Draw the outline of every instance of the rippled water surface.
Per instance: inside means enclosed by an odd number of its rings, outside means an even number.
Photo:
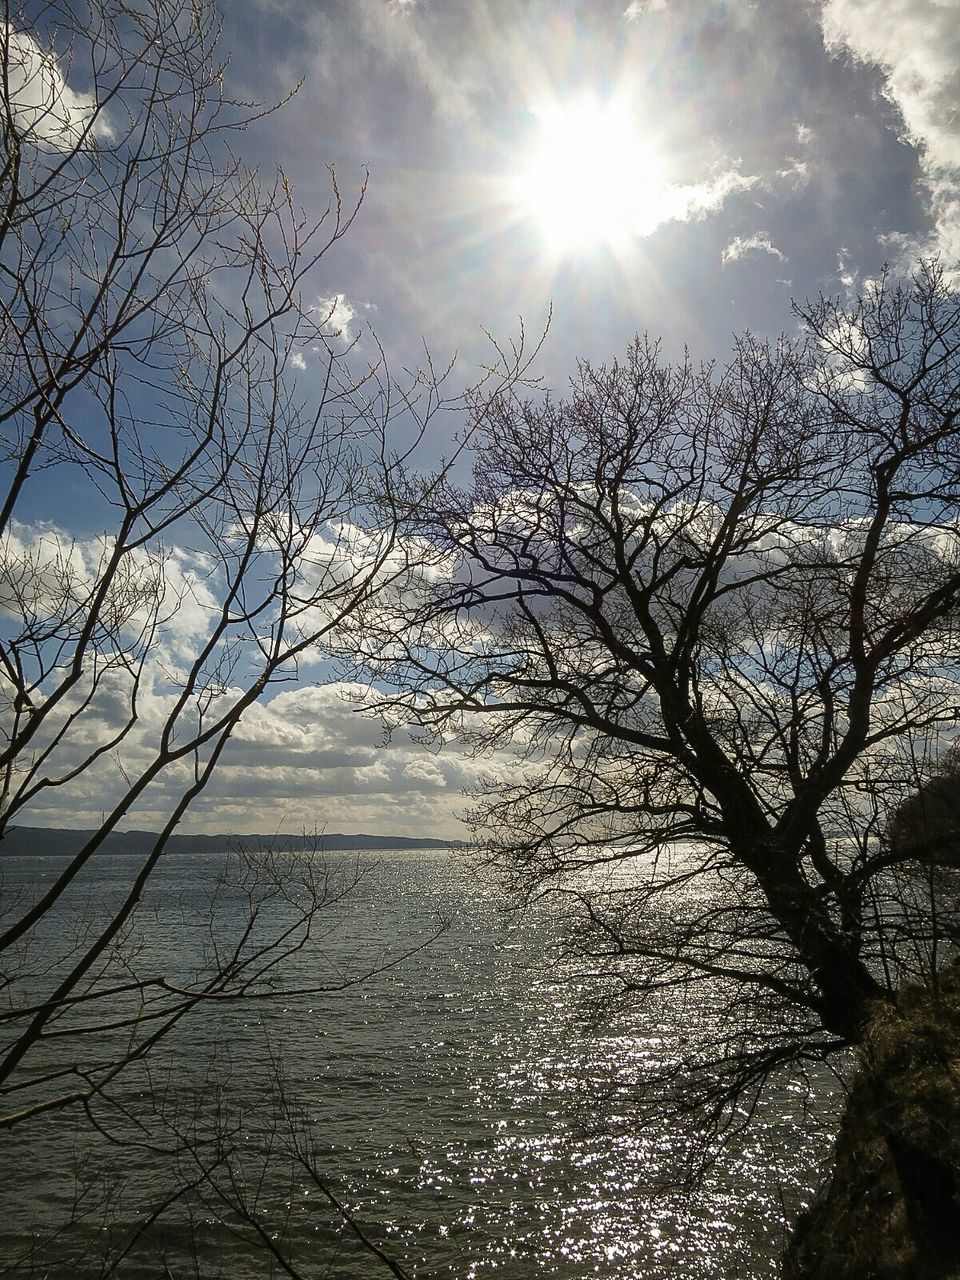
[[[174,1205],[131,1250],[121,1274],[166,1277],[283,1275],[252,1243],[256,1235],[291,1253],[298,1274],[329,1277],[386,1277],[387,1265],[357,1241],[308,1169],[289,1154],[291,1128],[319,1175],[368,1238],[417,1277],[686,1277],[750,1279],[774,1274],[786,1218],[809,1192],[829,1139],[804,1111],[805,1090],[786,1086],[767,1102],[742,1143],[720,1161],[695,1196],[654,1191],[682,1160],[683,1139],[669,1121],[641,1132],[632,1122],[627,1081],[680,1030],[691,1035],[710,1009],[664,1010],[658,1026],[637,1017],[587,1031],[580,1016],[580,985],[556,964],[557,926],[548,918],[505,920],[497,891],[454,853],[406,852],[359,856],[360,881],[344,901],[326,911],[315,947],[298,955],[292,979],[310,985],[380,972],[342,991],[276,1002],[215,1007],[181,1025],[153,1058],[150,1076],[130,1082],[132,1116],[149,1101],[165,1118],[133,1149],[89,1140],[88,1129],[55,1117],[0,1142],[0,1254],[17,1275],[96,1274],[91,1261],[69,1263],[94,1238],[114,1249],[179,1180],[194,1176],[198,1192]],[[162,864],[139,923],[140,963],[189,970],[202,942],[203,905],[220,862],[215,858],[178,856]],[[5,859],[2,864],[5,894],[49,880],[62,865],[57,859]],[[125,859],[102,859],[97,866],[93,901],[103,906],[130,873]],[[257,1221],[223,1228],[224,1206],[214,1188],[233,1183]],[[30,1250],[79,1204],[81,1222],[50,1246],[31,1272]],[[185,1150],[207,1151],[219,1125],[222,1159],[205,1183]],[[443,920],[447,931],[403,961],[393,962],[431,937]],[[275,1102],[278,1078],[290,1105],[286,1113]]]

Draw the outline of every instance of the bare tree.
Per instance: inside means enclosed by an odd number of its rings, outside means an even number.
[[[384,420],[352,421],[336,392],[337,358],[323,341],[323,321],[300,298],[308,274],[351,223],[338,198],[319,222],[306,221],[281,174],[267,189],[229,153],[223,135],[251,118],[223,95],[212,11],[163,5],[119,10],[50,5],[35,26],[8,12],[3,33],[4,215],[0,256],[4,389],[0,414],[9,464],[0,520],[4,630],[0,654],[5,701],[0,832],[56,790],[66,800],[93,776],[106,813],[96,832],[47,889],[4,920],[0,950],[9,956],[60,903],[108,836],[148,796],[174,777],[166,824],[115,913],[78,946],[51,986],[24,1004],[13,994],[17,970],[6,973],[5,1043],[0,1088],[21,1088],[27,1059],[69,1009],[74,1016],[101,996],[89,979],[127,925],[169,835],[208,780],[239,718],[273,681],[290,677],[298,662],[370,588],[390,548],[390,525],[372,556],[351,565],[347,540],[352,522],[373,516],[366,457],[383,449]],[[97,1095],[105,1076],[80,1070],[67,1082],[60,1074],[0,1119],[7,1128],[42,1110]],[[308,406],[289,377],[291,356],[307,343],[321,346],[328,372],[321,402]],[[64,502],[77,504],[92,536],[71,537],[56,516]],[[50,46],[68,50],[66,72]]]
[[[882,277],[849,307],[827,299],[796,309],[805,334],[770,345],[746,336],[725,368],[667,364],[656,346],[638,340],[622,364],[580,367],[565,401],[506,393],[482,413],[473,442],[476,462],[472,486],[443,485],[420,524],[433,569],[406,585],[404,646],[388,648],[365,616],[371,665],[398,690],[381,703],[439,740],[456,739],[496,762],[471,814],[483,849],[522,903],[551,896],[579,921],[576,949],[627,1001],[681,999],[705,983],[718,1025],[678,1057],[653,1068],[719,1113],[778,1068],[858,1043],[876,1002],[893,1003],[905,979],[927,980],[956,940],[958,920],[899,874],[912,853],[884,838],[888,817],[916,783],[918,760],[951,739],[960,712],[957,607],[960,596],[960,299],[929,263],[903,288]]]
[[[15,1133],[66,1110],[81,1111],[109,1142],[134,1129],[147,1148],[147,1115],[130,1111],[139,1088],[150,1098],[149,1059],[156,1046],[191,1011],[277,995],[288,961],[310,942],[318,916],[348,888],[310,860],[246,860],[232,892],[229,936],[213,907],[203,955],[186,968],[143,947],[147,923],[136,912],[171,835],[209,781],[241,717],[272,685],[296,679],[301,661],[321,658],[349,615],[387,585],[403,565],[390,433],[401,415],[408,449],[443,403],[443,374],[416,373],[406,394],[391,381],[380,354],[354,381],[317,277],[318,266],[351,225],[358,205],[345,206],[331,174],[331,205],[316,219],[301,210],[281,170],[266,182],[231,151],[231,141],[263,112],[229,97],[217,52],[218,20],[212,5],[59,0],[21,7],[6,0],[0,25],[0,319],[2,491],[0,505],[0,837],[17,821],[100,810],[96,829],[52,881],[18,893],[0,885],[0,1132]],[[149,854],[131,862],[118,899],[82,910],[93,859],[112,833],[144,812],[162,815]],[[297,990],[327,990],[359,976],[325,973],[319,959]],[[102,1265],[110,1273],[125,1257],[123,1248]]]

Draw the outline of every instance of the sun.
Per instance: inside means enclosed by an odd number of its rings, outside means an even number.
[[[584,98],[573,102],[532,109],[539,123],[539,135],[525,164],[514,180],[512,198],[519,214],[535,223],[546,248],[556,255],[582,254],[606,246],[616,251],[623,248],[633,239],[649,234],[661,221],[667,190],[663,165],[650,142],[644,140],[636,125],[636,114],[623,105]]]

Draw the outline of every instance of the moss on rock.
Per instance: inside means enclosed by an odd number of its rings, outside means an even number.
[[[784,1259],[784,1280],[960,1280],[960,975],[953,971],[945,975],[936,992],[913,990],[904,992],[896,1005],[878,1005],[860,1049],[860,1068],[854,1080],[835,1148],[832,1177],[799,1222]]]

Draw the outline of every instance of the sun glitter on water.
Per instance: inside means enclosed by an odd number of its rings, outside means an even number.
[[[632,240],[648,234],[664,220],[664,202],[670,197],[662,162],[637,128],[635,114],[622,105],[586,98],[574,102],[533,109],[541,130],[527,162],[513,182],[513,201],[520,215],[534,222],[547,250],[557,256],[588,253],[604,246],[618,252]]]

